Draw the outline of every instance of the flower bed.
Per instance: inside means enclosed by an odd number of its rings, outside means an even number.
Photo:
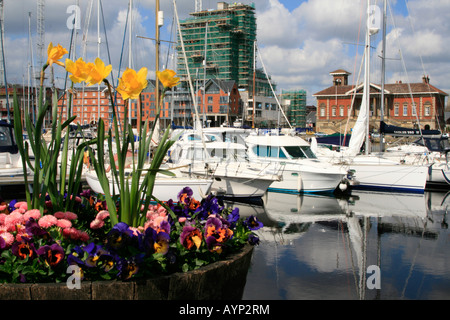
[[[220,265],[226,272],[220,275],[213,271],[215,283],[220,277],[225,286],[232,276],[244,283],[252,246],[260,241],[252,232],[263,225],[252,216],[245,219],[240,218],[238,209],[226,209],[219,205],[217,198],[209,196],[200,202],[192,198],[192,190],[186,186],[178,195],[178,202],[169,202],[142,208],[141,215],[146,219],[143,227],[132,228],[122,221],[111,227],[109,215],[104,202],[91,195],[88,190],[78,197],[75,212],[53,212],[51,202],[47,201],[47,208],[44,214],[35,209],[28,211],[25,202],[13,202],[0,205],[0,273],[1,292],[16,292],[18,296],[26,298],[45,297],[45,289],[39,283],[54,283],[53,287],[62,290],[60,296],[66,296],[62,292],[88,299],[104,298],[103,294],[94,290],[100,284],[125,289],[130,298],[152,297],[152,293],[146,293],[142,285],[159,288],[156,292],[165,291],[159,297],[163,299],[183,297],[176,292],[187,290],[183,283],[190,287],[200,286],[205,289],[209,284],[195,278],[206,270],[216,270]],[[204,290],[194,289],[200,299]],[[71,290],[79,279],[80,289]],[[25,288],[15,284],[30,283]]]
[[[168,275],[133,281],[86,281],[82,282],[80,289],[69,289],[65,283],[19,284],[0,284],[0,300],[8,300],[89,300],[183,300],[187,299],[192,300],[236,300],[241,299],[245,287],[247,272],[250,265],[253,248],[253,245],[245,245],[241,251],[229,255],[223,260],[218,261],[193,271],[175,273]]]

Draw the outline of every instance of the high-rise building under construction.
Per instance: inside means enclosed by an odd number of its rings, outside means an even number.
[[[182,35],[190,74],[193,82],[215,78],[226,81],[236,81],[238,88],[247,90],[251,93],[253,89],[256,29],[255,6],[238,3],[229,4],[225,2],[219,2],[216,9],[203,10],[191,13],[191,17],[180,22]],[[178,38],[178,50],[177,73],[185,82],[188,76],[180,39]],[[264,87],[259,80],[256,86],[257,94],[263,90],[269,91],[269,85],[265,84],[266,90],[258,87]],[[258,72],[258,78],[262,75]]]

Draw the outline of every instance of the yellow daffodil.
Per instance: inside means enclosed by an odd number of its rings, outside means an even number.
[[[135,70],[127,68],[124,72],[121,78],[119,78],[119,84],[116,89],[121,95],[124,100],[129,99],[137,99],[142,90],[147,86],[147,72],[148,74],[147,68],[143,67],[137,73]]]
[[[180,78],[176,77],[174,77],[176,73],[175,71],[168,69],[165,70],[161,72],[159,71],[156,72],[158,78],[164,87],[165,88],[171,88],[175,86],[179,83]]]
[[[91,71],[87,80],[85,81],[88,82],[90,86],[91,85],[97,84],[102,82],[103,80],[107,78],[112,70],[112,65],[105,66],[104,62],[99,58],[98,57],[95,59],[95,63]]]
[[[92,69],[94,68],[94,64],[92,63],[88,63],[84,62],[82,58],[80,58],[74,62],[72,60],[68,59],[65,60],[66,70],[70,73],[72,74],[69,76],[73,83],[78,83],[83,81],[87,81]]]
[[[48,57],[46,65],[50,66],[54,63],[55,63],[61,66],[64,66],[64,63],[58,60],[62,58],[62,56],[68,53],[67,49],[63,48],[59,43],[55,48],[52,43],[53,42],[50,42],[47,49],[47,50]]]

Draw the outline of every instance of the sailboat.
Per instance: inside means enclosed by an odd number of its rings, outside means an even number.
[[[368,0],[368,14],[366,26],[366,31],[364,57],[364,69],[363,96],[357,120],[353,128],[348,148],[339,153],[321,148],[314,148],[314,151],[322,158],[338,166],[344,166],[355,172],[355,178],[359,183],[352,186],[355,189],[420,193],[424,192],[428,175],[429,165],[425,164],[421,165],[406,164],[383,156],[373,154],[369,154],[369,117],[370,95],[370,37],[378,32],[379,28],[373,26],[370,19],[371,14],[370,10],[370,1]],[[363,144],[365,140],[365,154],[360,154],[360,150]]]

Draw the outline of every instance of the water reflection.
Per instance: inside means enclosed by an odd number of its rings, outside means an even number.
[[[450,195],[443,193],[426,193],[422,195],[364,192],[353,192],[351,198],[286,194],[269,192],[264,196],[262,205],[234,203],[225,203],[230,206],[238,206],[242,215],[256,215],[266,226],[259,233],[262,243],[255,249],[243,299],[450,299],[449,251],[450,247],[447,219],[447,209],[450,204]],[[375,281],[374,271],[367,272],[370,265],[379,267],[380,282]]]

